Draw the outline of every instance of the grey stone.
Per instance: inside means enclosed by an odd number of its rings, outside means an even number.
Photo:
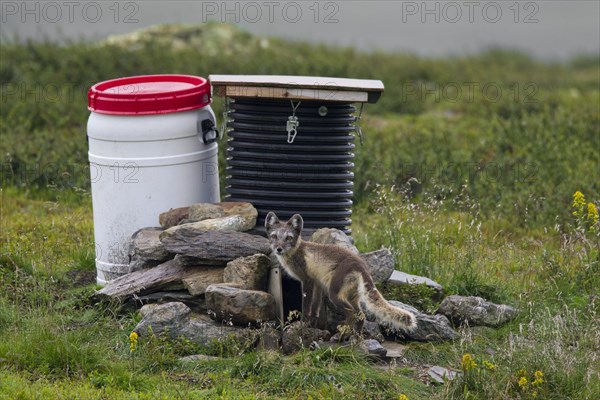
[[[190,206],[189,209],[189,213],[187,218],[192,221],[200,221],[208,219],[220,218],[226,215],[224,211],[220,206],[214,204],[208,203],[198,203]]]
[[[443,384],[453,380],[463,374],[459,372],[455,371],[442,367],[438,366],[434,366],[427,369],[427,373],[434,383]]]
[[[182,207],[180,208],[171,209],[168,211],[164,212],[159,215],[159,222],[162,227],[166,229],[179,224],[183,220],[188,218],[189,211],[189,207]]]
[[[497,327],[516,317],[518,310],[508,305],[500,305],[489,302],[480,297],[452,295],[447,297],[440,305],[437,313],[444,315],[455,323],[468,323],[471,325],[481,325],[493,327]]]
[[[134,330],[141,336],[146,336],[152,334],[159,335],[166,331],[171,334],[175,332],[180,332],[184,326],[189,322],[189,316],[191,312],[190,308],[181,302],[172,302],[163,304],[152,304],[144,305],[140,310],[140,314],[143,318],[137,325]]]
[[[190,318],[189,324],[185,325],[182,330],[180,336],[184,337],[194,342],[206,345],[232,336],[240,339],[244,339],[248,336],[248,332],[243,328],[217,323],[213,321],[205,315],[197,314],[192,314]]]
[[[387,283],[396,285],[419,284],[424,284],[432,288],[441,293],[443,290],[442,286],[436,282],[428,278],[410,274],[400,271],[394,270],[391,275],[387,281]]]
[[[438,341],[453,340],[458,337],[458,333],[451,327],[450,322],[447,318],[441,315],[437,315],[417,314],[417,328],[412,332],[403,333],[406,338],[419,341]]]
[[[240,336],[244,335],[243,330],[240,328],[219,325],[204,316],[191,313],[191,310],[184,303],[177,302],[162,304],[150,304],[143,306],[140,312],[143,318],[134,329],[142,338],[150,335],[165,336],[173,339],[184,338],[200,344],[207,344],[215,340],[221,339],[231,335]]]
[[[310,327],[303,322],[297,321],[285,327],[282,336],[282,350],[284,354],[292,354],[304,348],[312,348],[314,343],[325,342],[331,338],[331,333],[328,331]]]
[[[275,309],[275,301],[272,295],[262,291],[242,289],[238,287],[234,287],[228,284],[213,284],[208,287],[205,292],[207,308],[211,317],[217,321],[230,321],[234,324],[244,326],[273,320],[276,318]]]
[[[263,254],[254,254],[256,255],[238,258],[228,263],[223,272],[223,281],[240,284],[242,288],[246,289],[267,291],[269,274],[271,263],[270,258]]]
[[[359,253],[358,249],[354,246],[352,238],[348,236],[340,230],[332,228],[321,228],[314,232],[309,240],[316,243],[327,244],[334,244],[345,248],[351,251],[356,254],[360,254]]]
[[[204,294],[209,285],[219,283],[223,283],[223,268],[203,267],[197,267],[190,271],[182,278],[182,282],[185,289],[187,289],[190,294],[194,296]]]
[[[137,255],[143,258],[160,261],[168,259],[171,255],[164,248],[159,238],[160,233],[164,230],[160,229],[162,228],[151,227],[147,228],[143,228],[135,232],[132,236],[130,246],[130,255]]]
[[[388,280],[394,271],[395,263],[392,253],[387,249],[380,249],[372,252],[361,254],[361,258],[366,262],[370,273],[375,283],[382,283]]]
[[[408,331],[396,332],[396,334],[407,339],[419,341],[437,341],[452,340],[458,337],[458,333],[451,327],[449,320],[442,315],[430,315],[422,313],[418,310],[411,306],[398,301],[390,300],[389,303],[395,306],[411,312],[416,316],[417,326],[413,331]]]
[[[359,347],[365,354],[371,358],[378,359],[382,359],[386,357],[387,351],[381,344],[380,342],[374,339],[367,339],[359,342]]]
[[[363,330],[363,334],[366,338],[370,339],[374,339],[382,343],[385,339],[381,331],[380,327],[378,323],[374,321],[369,321],[367,319],[364,323]]]
[[[166,251],[159,238],[162,228],[149,227],[151,228],[143,228],[135,232],[132,236],[129,243],[129,255],[130,259],[129,268],[129,272],[134,272],[139,270],[153,267],[173,258],[173,255]]]
[[[194,257],[199,263],[215,264],[224,265],[228,262],[238,258],[253,255],[258,253],[269,254],[271,251],[268,240],[263,237],[240,232],[211,231],[201,234],[194,233],[193,231],[181,230],[170,236],[161,239],[167,251],[178,254],[190,257]]]

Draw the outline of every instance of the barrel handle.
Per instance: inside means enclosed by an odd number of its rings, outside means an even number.
[[[198,122],[197,130],[199,135],[201,135],[202,142],[206,145],[216,142],[218,135],[218,130],[217,130],[214,122],[210,119],[206,119]],[[211,134],[213,135],[208,135]]]

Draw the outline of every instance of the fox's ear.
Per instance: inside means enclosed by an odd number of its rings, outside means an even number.
[[[295,214],[289,219],[288,223],[293,229],[299,232],[302,231],[303,227],[303,219],[299,214]]]
[[[275,213],[271,211],[271,212],[268,213],[265,220],[265,228],[267,232],[271,230],[275,224],[276,224],[280,221],[279,220]]]

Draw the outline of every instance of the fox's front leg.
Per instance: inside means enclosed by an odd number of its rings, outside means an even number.
[[[313,315],[312,314],[313,293],[316,285],[311,281],[307,281],[302,283],[302,316],[301,320],[310,324],[312,324]]]
[[[321,307],[323,302],[323,291],[321,287],[317,285],[314,285],[310,307],[310,321],[311,326],[321,328],[319,325]]]

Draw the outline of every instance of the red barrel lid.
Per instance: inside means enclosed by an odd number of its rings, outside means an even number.
[[[142,115],[180,112],[203,107],[211,103],[210,84],[205,78],[189,75],[163,74],[165,75],[148,75],[120,78],[97,83],[88,90],[88,109],[93,112],[118,115]]]

